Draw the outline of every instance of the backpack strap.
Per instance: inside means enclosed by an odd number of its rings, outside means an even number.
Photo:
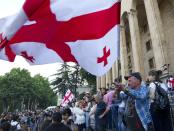
[[[158,89],[159,84],[158,86],[159,83],[156,82],[152,82],[155,84],[155,93],[154,91],[155,95],[154,93],[154,99],[153,100],[155,101],[157,97]]]
[[[154,82],[155,86],[156,86],[155,93],[156,95],[156,92],[161,95],[164,95],[162,94],[161,93],[161,89],[163,93],[165,91],[161,86],[159,82]]]

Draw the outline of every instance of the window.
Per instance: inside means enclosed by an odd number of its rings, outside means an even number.
[[[155,67],[155,62],[154,58],[155,57],[151,58],[148,60],[149,64],[149,68],[152,69],[156,68]]]
[[[152,48],[151,40],[148,40],[146,43],[146,50],[147,52],[151,50]]]
[[[127,53],[131,52],[130,51],[130,43],[128,41],[126,44],[127,49]]]
[[[119,59],[118,62],[118,69],[121,70],[121,63]]]
[[[131,56],[128,56],[128,67],[129,69],[132,68]]]
[[[144,24],[143,28],[143,32],[146,33],[148,29],[148,24]]]

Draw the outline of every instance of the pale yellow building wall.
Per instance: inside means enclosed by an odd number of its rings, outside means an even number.
[[[171,5],[170,0],[163,0],[162,3],[161,2],[159,6],[160,10],[161,16],[163,24],[164,31],[167,43],[167,48],[169,55],[170,73],[171,72],[173,72],[174,74],[174,8],[172,4]]]
[[[124,12],[129,12],[131,8],[132,4],[132,0],[122,0],[121,3],[121,17]]]

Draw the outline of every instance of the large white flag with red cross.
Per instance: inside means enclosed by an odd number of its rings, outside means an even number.
[[[119,37],[120,33],[119,29],[120,19],[120,0],[84,0],[86,1],[78,0],[26,0],[22,8],[19,13],[14,16],[10,17],[6,20],[5,24],[1,24],[4,28],[1,30],[0,28],[0,49],[1,47],[0,59],[2,59],[10,61],[14,61],[16,55],[22,56],[32,65],[53,63],[56,62],[76,62],[82,67],[89,72],[95,75],[100,76],[106,73],[110,69],[117,58],[119,54]]]

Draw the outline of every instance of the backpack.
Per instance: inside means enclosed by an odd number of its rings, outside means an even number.
[[[161,111],[167,109],[169,106],[170,105],[168,95],[166,91],[162,88],[160,83],[154,83],[156,86],[155,94],[154,105],[154,111]]]

